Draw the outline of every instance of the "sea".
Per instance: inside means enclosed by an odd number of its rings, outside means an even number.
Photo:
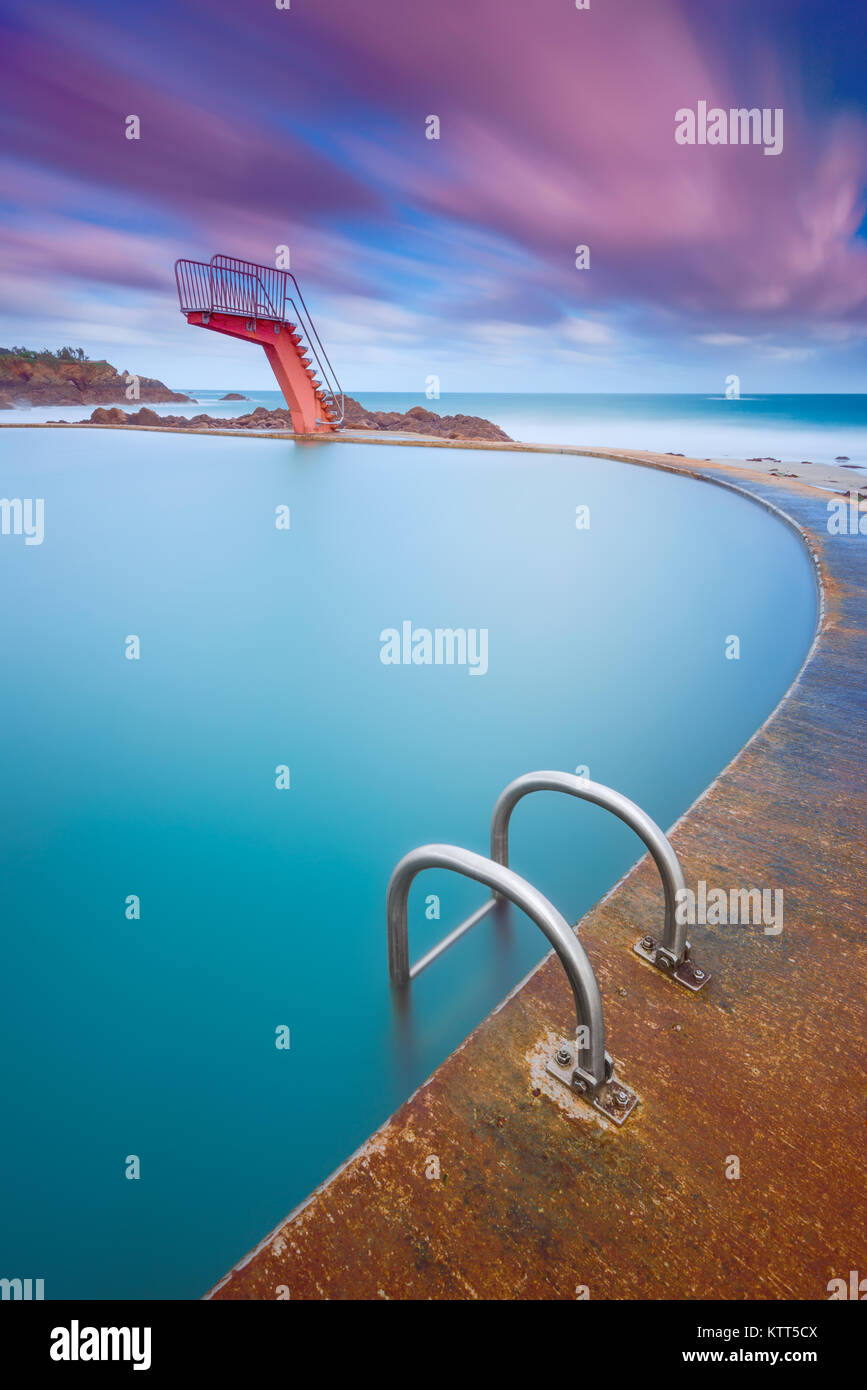
[[[769,458],[785,463],[837,464],[861,473],[867,472],[867,394],[743,395],[737,399],[701,394],[579,394],[447,393],[430,400],[423,393],[350,391],[368,409],[405,411],[419,404],[438,413],[482,416],[501,426],[510,437],[521,442],[565,444],[616,449],[642,449],[710,459],[741,460]],[[194,398],[194,404],[171,403],[151,407],[161,414],[194,414],[201,411],[229,418],[261,405],[272,408],[285,404],[279,391],[228,385],[218,390],[179,385],[175,388]],[[87,419],[93,407],[48,406],[3,411],[0,420],[5,423]],[[220,400],[230,390],[243,392],[246,402]]]

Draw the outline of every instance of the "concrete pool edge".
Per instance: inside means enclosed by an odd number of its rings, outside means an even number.
[[[511,1120],[526,1149],[530,1136],[522,1106],[539,1109],[541,1089],[531,1088],[532,1101],[513,1104],[527,1089],[521,1080],[522,1065],[527,1067],[527,1029],[519,1030],[521,1040],[508,1036],[514,1025],[503,1021],[510,1010],[535,1017],[563,992],[556,965],[548,958],[531,972],[436,1071],[382,1126],[207,1294],[208,1298],[272,1298],[288,1296],[299,1297],[573,1297],[559,1292],[554,1256],[532,1272],[519,1265],[524,1281],[535,1279],[538,1288],[509,1296],[502,1283],[490,1288],[490,1277],[480,1279],[480,1260],[497,1250],[501,1260],[508,1223],[498,1225],[496,1236],[487,1223],[483,1196],[491,1191],[484,1179],[499,1136],[478,1132],[479,1104],[452,1104],[456,1092],[474,1093],[483,1079],[498,1098],[497,1130],[502,1131]],[[677,822],[672,835],[680,852],[694,822],[701,819],[738,770],[756,752],[804,691],[805,678],[838,618],[845,577],[823,556],[823,545],[815,529],[816,516],[799,519],[777,505],[782,500],[800,510],[817,513],[822,493],[805,483],[793,490],[788,481],[773,476],[745,477],[743,470],[733,468],[737,482],[701,461],[563,446],[538,445],[522,452],[571,453],[654,467],[732,488],[774,513],[799,535],[811,558],[818,588],[817,629],[801,669],[781,701],[741,750]],[[436,1154],[433,1135],[408,1155],[406,1145],[418,1142],[432,1111],[450,1114],[449,1125],[434,1129],[441,1147],[453,1147],[456,1133],[462,1137],[461,1185],[450,1183],[450,1196],[469,1184],[477,1193],[474,1211],[462,1213],[473,1234],[461,1237],[454,1222],[446,1221],[445,1210],[430,1223],[430,1192],[443,1192],[417,1172],[418,1154]],[[611,939],[619,955],[600,967],[589,943],[608,1010],[625,988],[622,983],[611,989],[612,970],[630,984],[639,999],[646,990],[655,1010],[684,1020],[670,1025],[679,1032],[700,1017],[707,1021],[719,1007],[720,1000],[703,1001],[693,1013],[671,998],[672,986],[652,975],[636,985],[635,962],[622,954],[632,938],[620,931]],[[639,921],[653,921],[658,891],[646,864],[641,860],[582,918],[582,932],[612,932],[608,921],[639,895]],[[507,1170],[521,1200],[511,1213],[525,1225],[529,1206],[550,1196],[550,1185],[539,1181],[550,1174],[537,1171],[527,1196],[525,1162]],[[555,1100],[542,1131],[549,1159],[569,1149],[561,1128],[564,1107]],[[358,442],[449,448],[482,448],[473,441],[380,440],[372,438]],[[380,1233],[375,1243],[381,1260],[376,1287],[369,1282],[374,1227]],[[407,1236],[415,1249],[426,1251],[421,1283],[417,1263],[406,1264]],[[671,1095],[648,1096],[648,1086],[637,1081],[635,1088],[663,1113]],[[498,1076],[504,1062],[517,1084],[513,1094],[503,1094]],[[615,1021],[611,1043],[620,1055],[627,1030]],[[693,1270],[692,1292],[668,1292],[673,1297],[721,1296],[695,1287]],[[493,1044],[498,1066],[480,1066],[492,1045],[491,1033],[500,1034]],[[740,954],[753,959],[762,943],[740,943]],[[779,770],[779,749],[766,771],[772,783]],[[649,1297],[654,1294],[598,1292],[592,1296]],[[544,1221],[538,1220],[534,1236],[551,1240]],[[721,951],[736,971],[743,968],[729,949]],[[624,1154],[635,1149],[634,1141],[617,1136]],[[822,1297],[818,1284],[811,1293],[796,1290],[792,1296]],[[725,807],[729,819],[738,813],[737,799]],[[785,841],[788,827],[784,822],[775,833]],[[712,965],[718,978],[727,974],[715,960]],[[553,1005],[553,1014],[565,1017],[562,1003]],[[489,448],[520,450],[521,446],[485,445]],[[568,1123],[588,1129],[570,1113]],[[865,604],[861,603],[857,614],[862,628]],[[729,844],[729,852],[737,851],[737,835]],[[704,1054],[705,1064],[715,1056],[713,1048]],[[596,1135],[604,1149],[609,1136]],[[787,1296],[780,1290],[763,1296]],[[407,1231],[407,1209],[413,1216]],[[786,1020],[776,1018],[775,1029]],[[767,749],[759,754],[767,762]]]

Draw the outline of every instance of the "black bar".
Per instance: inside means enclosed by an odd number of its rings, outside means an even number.
[[[444,1309],[425,1302],[399,1304],[383,1300],[381,1313],[362,1311],[357,1303],[277,1301],[265,1305],[251,1302],[0,1302],[0,1328],[5,1366],[18,1365],[16,1383],[29,1385],[31,1370],[54,1377],[109,1375],[159,1383],[194,1367],[198,1386],[210,1375],[222,1383],[235,1374],[253,1388],[275,1373],[295,1376],[293,1368],[309,1363],[304,1379],[318,1380],[325,1369],[333,1380],[336,1348],[345,1348],[357,1369],[371,1338],[406,1332],[428,1372],[437,1353],[446,1357],[453,1377],[463,1359],[452,1340],[442,1338]],[[834,1302],[587,1302],[558,1299],[556,1308],[516,1303],[477,1304],[459,1314],[462,1330],[485,1331],[487,1365],[521,1345],[527,1374],[547,1366],[555,1346],[562,1375],[572,1356],[583,1380],[600,1357],[600,1367],[646,1380],[647,1371],[663,1374],[680,1369],[697,1378],[716,1366],[735,1374],[742,1369],[774,1373],[807,1369],[823,1384],[846,1367],[851,1375],[859,1363],[864,1324],[861,1310]],[[319,1343],[319,1335],[341,1333],[340,1342]],[[90,1352],[105,1353],[105,1359],[91,1359]]]

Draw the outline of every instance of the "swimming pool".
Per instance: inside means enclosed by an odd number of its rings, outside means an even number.
[[[505,783],[529,769],[581,767],[638,801],[663,827],[672,823],[765,719],[797,672],[813,635],[817,604],[811,565],[796,535],[760,507],[724,489],[613,462],[562,456],[84,431],[0,430],[0,494],[44,500],[44,541],[0,535],[3,653],[5,962],[2,1009],[4,1141],[1,1154],[3,1276],[44,1278],[46,1297],[197,1297],[350,1153],[544,954],[545,941],[517,915],[506,932],[484,922],[414,984],[410,1019],[395,1022],[386,973],[384,895],[391,868],[408,848],[443,840],[486,852],[490,808]],[[637,858],[641,847],[621,823],[569,798],[536,795],[514,815],[511,861],[573,921]],[[411,895],[410,946],[417,956],[484,898],[484,891],[454,876],[428,873]],[[388,629],[402,636],[419,632],[486,632],[486,664],[405,661],[383,662]],[[440,897],[441,920],[426,920],[425,900]],[[740,638],[740,660],[724,655],[730,635]],[[126,1178],[129,1156],[140,1158],[140,1178]]]

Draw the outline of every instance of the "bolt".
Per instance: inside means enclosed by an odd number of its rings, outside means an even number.
[[[653,938],[647,935],[642,938],[641,943],[642,948],[648,951],[652,950],[654,945]]]
[[[656,966],[662,970],[666,970],[670,969],[671,963],[668,958],[660,952],[656,955],[655,962]]]
[[[705,977],[705,972],[701,969],[697,967],[694,971],[694,976],[697,981],[703,980]]]
[[[576,1074],[573,1077],[573,1084],[576,1090],[580,1093],[586,1093],[589,1084],[581,1077]]]
[[[617,1088],[612,1091],[612,1096],[614,1103],[617,1107],[623,1107],[628,1103],[629,1097],[627,1092],[621,1088]]]
[[[567,1048],[562,1047],[557,1050],[555,1057],[556,1064],[565,1068],[571,1064],[572,1060],[572,1054]]]

